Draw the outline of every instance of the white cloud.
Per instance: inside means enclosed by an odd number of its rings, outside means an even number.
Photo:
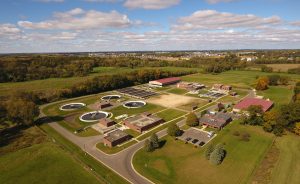
[[[204,0],[207,2],[211,4],[214,4],[222,2],[227,2],[238,1],[236,0]]]
[[[251,14],[242,15],[223,12],[219,12],[214,10],[202,10],[194,12],[192,15],[186,17],[182,17],[178,19],[176,24],[173,25],[173,29],[180,30],[218,30],[236,28],[262,28],[270,26],[278,25],[282,23],[282,20],[277,16],[273,16],[265,18],[256,16]]]
[[[146,9],[162,9],[170,7],[176,5],[180,3],[180,0],[126,0],[124,4],[125,7],[132,9],[139,9],[137,8]]]
[[[18,25],[26,29],[40,29],[53,30],[57,29],[64,30],[81,30],[94,29],[117,28],[123,28],[128,27],[132,25],[132,23],[127,16],[116,11],[106,12],[97,11],[93,10],[85,11],[79,8],[76,8],[66,12],[60,12],[54,13],[53,19],[39,22],[23,21],[18,21]]]
[[[15,39],[19,37],[21,33],[21,30],[14,25],[12,24],[0,24],[0,38],[2,38]]]

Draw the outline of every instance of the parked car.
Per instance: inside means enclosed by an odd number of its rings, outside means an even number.
[[[214,136],[215,132],[214,131],[210,131],[208,134],[209,139],[210,138]]]
[[[189,141],[193,138],[188,137],[184,140]]]
[[[201,141],[199,144],[199,146],[202,146],[206,143],[202,141]]]
[[[200,140],[196,139],[195,139],[191,142],[194,144],[198,142]]]

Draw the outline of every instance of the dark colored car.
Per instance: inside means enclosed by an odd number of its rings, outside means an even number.
[[[196,139],[195,139],[191,142],[194,144],[198,142],[200,140]]]
[[[193,138],[188,137],[184,140],[189,141]]]
[[[199,144],[199,146],[202,146],[206,143],[202,141],[201,141]]]

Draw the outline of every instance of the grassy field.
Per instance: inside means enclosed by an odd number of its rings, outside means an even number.
[[[185,114],[186,114],[185,112],[173,109],[168,109],[166,110],[156,114],[158,116],[162,118],[166,121],[169,121]]]
[[[289,87],[281,86],[269,86],[269,89],[268,89],[264,91],[258,91],[257,94],[260,95],[265,96],[263,97],[268,98],[274,102],[275,102],[275,106],[275,107],[279,107],[277,105],[285,104],[289,103],[293,95],[293,89],[287,88]]]
[[[166,92],[177,94],[179,95],[187,93],[188,91],[184,89],[177,88],[173,88],[169,90]]]
[[[124,114],[133,115],[133,114],[137,114],[148,111],[146,112],[154,113],[164,109],[165,108],[157,105],[156,105],[148,103],[146,105],[140,108],[132,108],[130,109],[122,106],[122,105],[117,107],[110,110],[108,111],[112,113],[113,113],[114,117]]]
[[[62,89],[70,87],[76,84],[96,76],[107,75],[120,74],[134,71],[139,70],[142,68],[134,68],[134,69],[123,67],[96,67],[98,68],[94,68],[94,70],[90,75],[83,77],[58,78],[50,78],[48,79],[31,81],[21,82],[0,83],[0,96],[4,96],[10,94],[11,92],[16,90],[21,91],[49,91],[58,89]],[[143,69],[160,69],[164,71],[184,71],[182,70],[189,71],[194,71],[196,70],[192,68],[172,67],[157,67],[153,68],[149,67],[144,67]]]
[[[92,157],[88,155],[87,155],[78,147],[69,141],[67,140],[58,133],[56,131],[46,124],[45,124],[41,126],[40,126],[51,138],[55,140],[55,142],[62,146],[62,148],[66,150],[70,153],[72,153],[72,156],[77,159],[81,162],[87,167],[88,167],[93,170],[94,174],[98,176],[98,178],[107,183],[117,184],[122,183],[128,183],[127,181],[96,160]]]
[[[60,148],[56,145],[51,143],[45,143],[43,144],[37,145],[14,152],[0,157],[0,173],[1,171],[0,183],[12,184],[19,183],[25,184],[40,183],[50,184],[57,183],[76,183],[80,184],[89,183],[93,184],[100,183],[93,174],[89,172],[87,168],[85,168],[76,161],[65,151]]]
[[[290,69],[291,69],[295,68],[300,67],[300,64],[268,64],[265,66],[272,67],[273,69],[273,71],[282,72],[287,72],[289,68]]]
[[[225,159],[221,165],[217,166],[212,165],[204,158],[204,151],[207,146],[203,148],[195,148],[180,141],[176,141],[169,137],[165,137],[166,143],[162,148],[151,153],[145,152],[143,149],[138,151],[133,160],[134,168],[140,173],[156,183],[181,183],[198,184],[202,183],[227,184],[238,184],[247,182],[250,179],[252,172],[260,162],[271,144],[273,139],[273,135],[263,132],[260,127],[253,127],[240,125],[237,123],[233,123],[220,132],[218,136],[208,144],[224,143],[227,154]],[[241,141],[239,137],[233,135],[234,130],[243,133],[248,132],[251,135],[250,142]]]
[[[181,77],[184,81],[197,82],[205,84],[209,86],[210,86],[216,83],[221,83],[229,85],[231,85],[235,88],[248,88],[252,86],[255,82],[256,81],[256,77],[261,76],[273,75],[271,74],[273,73],[266,73],[258,71],[229,71],[219,74],[200,74],[202,73],[185,76]],[[296,80],[300,80],[300,76],[298,75],[283,73],[279,75],[288,76],[292,78],[290,79]]]
[[[300,137],[290,134],[276,139],[276,145],[280,151],[279,158],[272,172],[271,181],[272,184],[295,184],[300,183],[300,161],[299,157],[300,153]]]

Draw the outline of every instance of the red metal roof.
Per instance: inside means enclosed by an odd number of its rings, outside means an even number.
[[[178,77],[171,77],[169,78],[165,78],[157,80],[153,80],[155,81],[163,84],[165,83],[176,82],[182,80]]]
[[[234,106],[234,108],[239,109],[247,109],[249,106],[254,105],[260,105],[262,106],[262,110],[265,112],[271,108],[273,104],[273,102],[268,100],[261,99],[255,98],[247,98],[243,100]]]

